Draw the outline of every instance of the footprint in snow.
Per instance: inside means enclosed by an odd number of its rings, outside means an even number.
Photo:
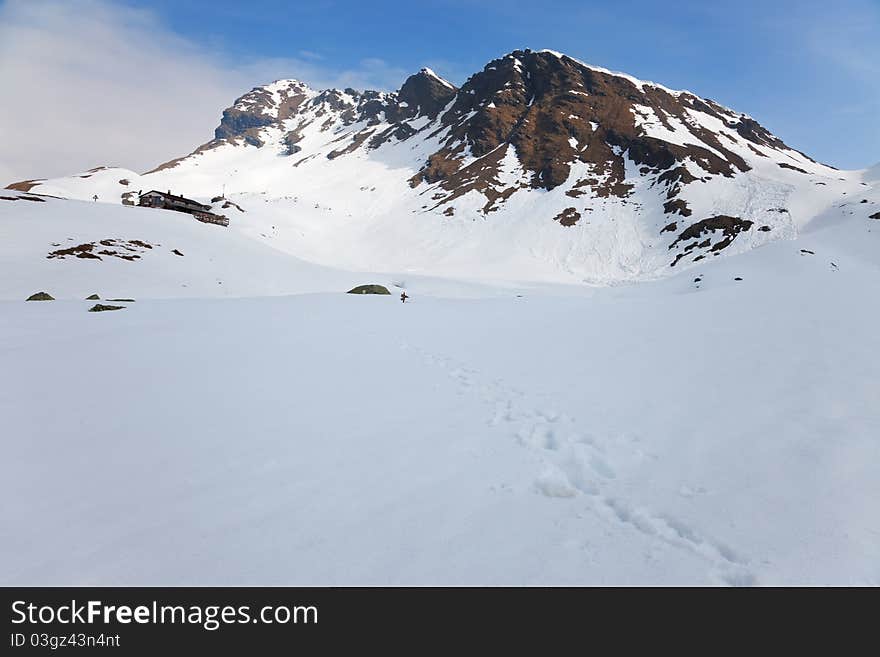
[[[591,433],[573,432],[566,438],[560,432],[564,424],[576,425],[576,419],[552,409],[523,410],[517,408],[517,400],[525,399],[525,393],[505,386],[499,379],[479,387],[479,371],[456,364],[452,359],[438,357],[416,348],[425,363],[442,369],[460,384],[463,392],[479,392],[485,401],[493,406],[493,413],[487,422],[489,426],[520,425],[513,434],[521,445],[542,455],[544,468],[534,481],[537,492],[549,498],[570,498],[586,496],[597,500],[597,506],[612,522],[631,527],[644,535],[695,554],[713,565],[716,581],[729,586],[751,586],[757,582],[755,575],[746,568],[747,561],[723,543],[710,539],[688,524],[671,517],[633,506],[624,500],[607,494],[604,489],[607,482],[616,478],[616,473],[606,456],[603,441]],[[642,439],[638,435],[620,434],[611,442],[618,447],[629,443],[633,454],[641,458],[657,458],[637,448]],[[706,489],[684,486],[678,491],[684,498],[706,493]]]

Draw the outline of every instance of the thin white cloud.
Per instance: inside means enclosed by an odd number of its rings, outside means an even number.
[[[356,68],[340,70],[334,69],[315,61],[298,58],[258,58],[253,60],[238,61],[233,65],[228,64],[224,67],[231,77],[241,80],[243,85],[242,89],[246,90],[256,85],[277,79],[294,78],[307,82],[310,86],[316,89],[351,87],[357,89],[389,90],[398,88],[408,74],[404,69],[388,65],[384,60],[373,58],[362,59]]]
[[[833,94],[829,117],[843,124],[854,121],[864,131],[859,140],[859,148],[853,149],[851,144],[844,142],[837,146],[838,152],[834,153],[835,160],[846,169],[865,166],[865,153],[872,162],[880,158],[880,121],[876,120],[880,104],[880,42],[877,37],[880,26],[880,9],[875,0],[850,0],[843,6],[822,4],[814,14],[810,15],[803,26],[795,24],[796,29],[800,27],[806,43],[806,49],[811,55],[816,66],[826,67],[834,73],[837,91]],[[853,158],[851,150],[859,154]]]
[[[0,158],[0,187],[13,180],[64,175],[99,165],[118,165],[142,171],[209,140],[224,108],[252,87],[279,78],[297,77],[320,89],[331,86],[394,88],[406,77],[404,72],[376,59],[365,60],[354,70],[336,71],[305,55],[290,59],[259,59],[230,63],[220,54],[172,33],[150,12],[101,0],[8,0],[0,6],[0,87],[5,102],[0,103],[0,123],[5,131]]]
[[[877,32],[880,27],[880,7],[872,0],[868,2],[857,0],[847,4],[847,12],[840,12],[838,7],[830,7],[819,15],[808,31],[811,48],[817,56],[827,58],[855,79],[868,85],[876,93],[880,94],[880,43]]]

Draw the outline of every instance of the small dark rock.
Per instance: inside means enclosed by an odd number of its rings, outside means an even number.
[[[120,306],[99,304],[96,304],[90,308],[88,312],[96,312],[111,311],[115,310],[124,309],[124,306]]]
[[[45,292],[38,292],[28,297],[27,301],[49,301],[56,300],[52,296]]]
[[[734,280],[737,281],[741,281],[744,279],[741,277],[735,277]]]
[[[360,285],[348,291],[349,294],[367,294],[390,295],[390,291],[384,286],[375,284],[369,284],[367,285]]]
[[[815,252],[810,250],[805,249],[801,249],[800,251],[802,254],[806,254],[815,255]]]
[[[85,300],[99,300],[100,298],[100,296],[96,293],[94,293],[85,298],[87,299]]]
[[[788,169],[793,170],[799,172],[803,174],[808,174],[808,172],[798,167],[785,163],[777,163],[779,167]]]
[[[177,249],[173,249],[172,252],[174,254],[178,256],[183,256],[184,254]]]
[[[765,226],[761,226],[758,230],[762,232],[768,232],[771,230],[770,226],[764,225]]]
[[[107,299],[107,301],[116,302],[135,302],[135,299],[125,298],[115,298],[113,299]]]

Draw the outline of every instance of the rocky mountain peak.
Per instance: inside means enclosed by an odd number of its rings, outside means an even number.
[[[429,116],[433,119],[442,110],[457,93],[457,88],[453,85],[440,77],[429,68],[422,68],[419,72],[407,78],[397,93],[398,102],[414,109],[417,113]]]

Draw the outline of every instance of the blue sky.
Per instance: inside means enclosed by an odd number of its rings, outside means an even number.
[[[154,120],[158,127],[140,154],[133,145],[125,149],[136,165],[182,152],[209,137],[222,108],[250,87],[281,77],[297,77],[311,84],[396,89],[406,76],[426,64],[458,84],[496,57],[517,48],[551,48],[592,63],[709,97],[753,116],[791,145],[822,161],[843,168],[862,168],[880,160],[880,0],[736,0],[594,1],[590,2],[449,0],[405,2],[330,0],[0,0],[0,72],[18,87],[31,81],[34,96],[52,108],[54,98],[39,95],[63,85],[65,106],[100,119],[105,130],[122,116],[136,116],[148,106],[132,70],[177,80],[181,104],[153,104],[140,124]],[[80,148],[121,148],[131,127],[120,124],[117,140],[83,138]],[[108,94],[122,104],[132,97],[124,112],[102,114]],[[114,159],[113,152],[95,151],[89,158]],[[8,170],[29,171],[38,165],[24,162]],[[34,102],[20,120],[34,121]],[[71,60],[84,61],[79,70],[72,70]],[[50,164],[63,165],[58,152]]]

